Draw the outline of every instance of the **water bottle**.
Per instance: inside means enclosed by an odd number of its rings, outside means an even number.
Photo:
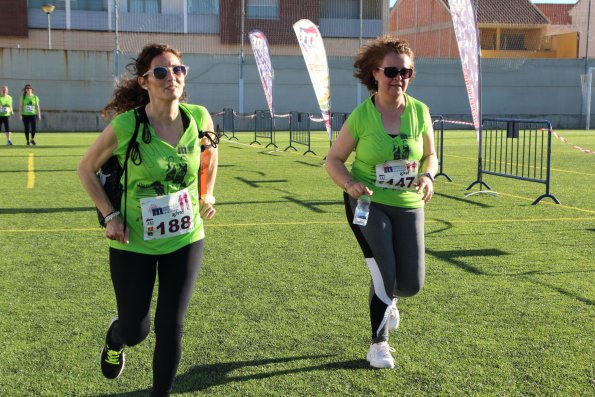
[[[358,200],[356,209],[355,210],[353,222],[355,225],[366,226],[368,219],[370,205],[371,199],[369,195],[361,195]]]

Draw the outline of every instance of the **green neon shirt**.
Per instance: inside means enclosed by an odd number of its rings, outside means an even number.
[[[367,185],[373,192],[372,201],[387,205],[405,208],[416,208],[423,207],[422,194],[411,190],[397,190],[375,186],[376,172],[376,165],[397,159],[412,160],[421,160],[423,156],[423,134],[427,133],[432,124],[429,109],[426,105],[405,93],[406,103],[401,119],[401,126],[400,135],[392,137],[387,133],[382,122],[381,114],[376,108],[371,97],[357,107],[348,118],[347,123],[351,134],[356,143],[355,152],[355,159],[352,165],[351,174],[354,179]]]
[[[21,97],[22,99],[22,104],[21,115],[25,115],[29,116],[38,114],[37,107],[39,103],[39,98],[35,95],[25,95]],[[32,106],[32,110],[31,111],[27,111],[27,106]]]
[[[180,104],[180,108],[189,116],[190,123],[175,147],[159,138],[153,128],[149,126],[151,141],[146,144],[142,138],[143,127],[141,123],[137,139],[142,162],[137,166],[129,159],[128,170],[127,203],[124,211],[124,195],[121,196],[122,220],[125,213],[129,232],[129,245],[110,240],[110,246],[118,249],[148,254],[166,254],[204,238],[204,226],[199,211],[199,194],[198,190],[200,159],[200,141],[197,131],[206,129],[208,118],[208,111],[203,106],[184,104]],[[193,211],[193,219],[194,229],[188,233],[170,237],[152,240],[144,240],[144,231],[140,203],[141,198],[162,196],[185,189],[189,190],[190,200]],[[114,152],[122,166],[124,162],[127,148],[134,131],[135,123],[135,112],[131,110],[117,116],[111,123],[116,135],[118,144]],[[124,175],[120,181],[124,185]]]
[[[9,95],[3,96],[5,97],[0,96],[0,116],[10,116],[12,113],[13,98]],[[9,108],[7,112],[4,111],[5,107]]]

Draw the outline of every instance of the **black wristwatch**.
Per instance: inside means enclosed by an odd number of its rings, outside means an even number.
[[[429,178],[433,183],[434,181],[434,177],[428,172],[422,174],[419,176],[424,176]]]

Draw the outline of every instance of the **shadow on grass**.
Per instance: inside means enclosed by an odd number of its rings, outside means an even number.
[[[444,231],[452,229],[454,226],[455,225],[450,222],[436,219],[437,222],[444,225],[442,228],[435,230],[426,233],[426,236],[439,233]]]
[[[287,179],[269,180],[248,180],[244,178],[240,177],[236,177],[234,178],[252,187],[257,188],[258,188],[260,184],[277,183],[285,183],[289,181]]]
[[[344,203],[338,200],[332,201],[304,201],[296,199],[290,196],[283,197],[291,202],[299,205],[313,212],[319,213],[323,213],[327,212],[317,207],[320,206],[333,205],[340,205]]]
[[[28,214],[26,213],[35,214],[51,213],[74,212],[80,212],[95,211],[95,207],[68,207],[66,208],[61,207],[57,208],[0,208],[0,215],[5,214]]]
[[[331,355],[316,355],[314,356],[301,356],[233,362],[206,364],[195,366],[185,373],[177,376],[174,388],[174,393],[187,393],[203,391],[212,387],[233,383],[238,383],[253,380],[264,379],[291,374],[314,371],[371,369],[368,363],[364,359],[334,362],[284,369],[268,368],[258,373],[243,375],[232,375],[233,371],[249,368],[257,369],[261,367],[287,363],[295,361],[335,357]],[[94,397],[126,397],[147,396],[148,389],[138,391],[112,394],[102,394]]]
[[[449,195],[437,192],[434,192],[434,196],[438,196],[465,203],[468,204],[475,205],[484,208],[492,208],[492,206],[484,203],[480,203],[472,200],[451,195]]]
[[[426,248],[426,253],[458,267],[470,273],[481,276],[514,277],[520,277],[534,284],[549,288],[563,295],[577,300],[578,301],[591,306],[595,305],[594,301],[584,297],[566,289],[557,286],[538,279],[531,276],[539,274],[562,273],[572,273],[570,272],[547,272],[535,271],[513,274],[501,274],[489,273],[468,264],[458,258],[473,256],[494,256],[509,255],[505,252],[497,249],[441,251],[436,251]],[[582,272],[592,272],[590,270]]]
[[[489,274],[480,269],[470,265],[459,259],[465,257],[497,256],[508,255],[506,252],[496,249],[463,250],[445,251],[436,251],[426,248],[426,253],[456,266],[470,273],[478,275],[489,275]]]
[[[305,161],[297,160],[294,162],[301,164],[309,166],[318,168],[322,167],[322,164],[316,164],[307,162]]]

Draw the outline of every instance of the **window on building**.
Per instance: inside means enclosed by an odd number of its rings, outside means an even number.
[[[127,0],[127,4],[128,12],[135,13],[139,13],[156,14],[161,13],[161,0]]]
[[[501,35],[500,48],[502,50],[527,50],[525,43],[525,35],[517,33],[513,34],[508,33],[504,33]]]
[[[321,0],[321,18],[338,19],[360,19],[360,0]],[[362,15],[363,19],[381,19],[382,11],[382,0],[362,0]]]
[[[27,3],[28,9],[38,9],[40,10],[42,6],[46,4],[50,4],[55,6],[55,10],[65,10],[65,0],[27,0]]]
[[[188,0],[188,13],[191,14],[219,15],[219,0]]]
[[[249,18],[258,19],[279,19],[279,0],[248,0],[247,5],[247,14]]]
[[[71,10],[97,11],[108,11],[108,0],[70,0],[70,6]]]
[[[321,0],[321,18],[340,19],[359,19],[359,4],[360,0]]]

